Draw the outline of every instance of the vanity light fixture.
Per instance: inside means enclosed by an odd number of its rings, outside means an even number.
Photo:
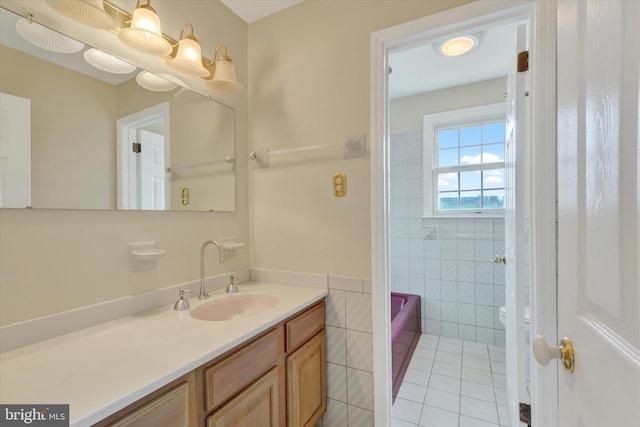
[[[173,70],[189,75],[199,77],[207,77],[210,73],[202,64],[202,52],[200,44],[198,40],[194,35],[193,24],[187,23],[182,27],[178,44],[178,48],[175,57],[171,57],[166,60],[166,65]],[[191,29],[191,34],[184,35],[187,28]]]
[[[444,56],[461,56],[474,50],[480,45],[481,38],[479,34],[467,34],[447,39],[434,45],[436,52]]]
[[[20,36],[30,43],[38,47],[52,52],[69,54],[79,52],[84,48],[84,44],[64,35],[39,24],[32,20],[32,15],[28,14],[26,18],[21,18],[16,21],[16,29]]]
[[[234,66],[231,57],[228,56],[227,48],[224,44],[220,44],[216,48],[211,62],[207,64],[207,68],[210,72],[210,76],[206,78],[208,80],[208,84],[212,89],[232,93],[237,93],[243,90],[244,87],[237,79]],[[219,51],[222,51],[222,55],[218,57]]]
[[[154,9],[150,6],[150,0],[147,0],[147,4],[140,5],[140,0],[138,0],[132,18],[130,27],[122,29],[118,34],[119,39],[128,46],[145,53],[162,56],[167,55],[172,52],[172,47],[168,40],[166,40],[162,34],[159,17]]]
[[[116,74],[127,74],[133,72],[137,67],[111,55],[105,53],[95,48],[92,48],[85,51],[83,55],[87,62],[94,67],[106,72]]]
[[[166,92],[175,89],[178,85],[165,77],[147,71],[143,71],[138,73],[136,77],[136,81],[139,85],[145,89],[156,92]]]
[[[91,27],[110,30],[116,27],[116,23],[112,16],[106,13],[104,7],[103,0],[47,0],[47,4],[52,8],[63,15],[75,21]]]

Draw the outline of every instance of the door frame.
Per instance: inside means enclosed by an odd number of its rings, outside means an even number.
[[[528,19],[531,27],[530,60],[532,103],[530,167],[531,174],[530,193],[530,240],[532,249],[530,263],[531,321],[531,334],[547,336],[551,342],[557,342],[556,219],[556,20],[556,0],[542,1],[515,1],[485,0],[471,3],[373,33],[371,37],[371,107],[372,271],[373,348],[375,425],[380,427],[392,425],[391,401],[391,383],[390,292],[389,247],[388,243],[390,211],[389,177],[388,92],[388,52],[453,33],[496,24]],[[532,362],[532,421],[534,426],[558,427],[558,377],[557,366],[553,364],[545,368]]]
[[[165,154],[165,165],[170,164],[170,127],[169,123],[170,115],[170,107],[169,102],[163,102],[153,106],[118,119],[116,124],[117,128],[117,209],[141,209],[137,207],[131,208],[132,205],[136,204],[137,196],[137,167],[135,161],[135,157],[132,153],[129,143],[130,139],[130,134],[151,121],[163,118],[164,122]],[[165,186],[165,200],[168,206],[170,198],[170,191],[169,186]]]

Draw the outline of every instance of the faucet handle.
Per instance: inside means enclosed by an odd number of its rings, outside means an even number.
[[[238,292],[238,288],[236,284],[236,277],[233,275],[231,275],[230,278],[230,282],[226,289],[226,293],[236,293]]]
[[[174,305],[174,310],[179,311],[188,310],[190,307],[188,300],[184,300],[184,294],[189,292],[190,294],[191,290],[187,288],[180,288],[179,291],[179,298]]]

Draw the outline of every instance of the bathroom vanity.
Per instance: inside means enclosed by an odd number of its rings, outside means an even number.
[[[326,410],[326,385],[324,301],[327,290],[261,283],[241,284],[241,293],[257,292],[277,296],[278,304],[265,312],[228,321],[203,321],[192,318],[189,311],[178,312],[167,306],[58,337],[0,354],[2,403],[70,403],[71,426],[196,426],[219,427],[237,425],[268,426],[314,426]],[[192,310],[208,302],[192,301]],[[212,293],[211,300],[224,295]]]

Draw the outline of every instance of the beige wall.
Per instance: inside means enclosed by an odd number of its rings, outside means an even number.
[[[390,105],[390,135],[408,132],[423,131],[423,115],[430,114],[501,102],[505,102],[506,84],[506,77],[505,77],[430,92],[391,100]]]
[[[236,109],[237,196],[236,211],[232,213],[184,212],[138,212],[0,209],[0,326],[53,313],[197,279],[199,275],[199,247],[206,239],[235,235],[239,241],[248,243],[247,144],[247,92],[224,101]],[[177,38],[182,24],[189,21],[195,26],[197,35],[209,57],[217,43],[227,43],[240,80],[247,82],[247,25],[220,3],[203,0],[192,0],[188,2],[158,0],[152,4],[163,20],[163,31]],[[155,270],[132,273],[128,271],[127,242],[157,240],[158,247],[167,251],[166,256],[159,260]],[[207,276],[238,270],[249,267],[249,254],[246,246],[227,258],[226,264],[219,264],[211,248],[207,253]],[[130,12],[135,8],[135,0],[116,2]]]
[[[110,209],[116,207],[115,147],[116,89],[112,85],[28,55],[0,44],[0,91],[31,100],[32,142],[32,206],[37,207],[58,208],[68,206],[80,206],[96,209]]]
[[[375,0],[325,1],[311,0],[249,25],[249,92],[250,114],[249,141],[252,150],[299,147],[325,143],[342,144],[344,137],[370,131],[370,40],[372,32],[438,12],[462,4],[466,1],[379,1]],[[366,277],[371,275],[370,184],[370,162],[368,157],[363,159],[320,161],[286,165],[264,169],[249,170],[251,201],[251,267]],[[338,199],[332,195],[332,176],[339,171],[347,174],[348,195]]]

